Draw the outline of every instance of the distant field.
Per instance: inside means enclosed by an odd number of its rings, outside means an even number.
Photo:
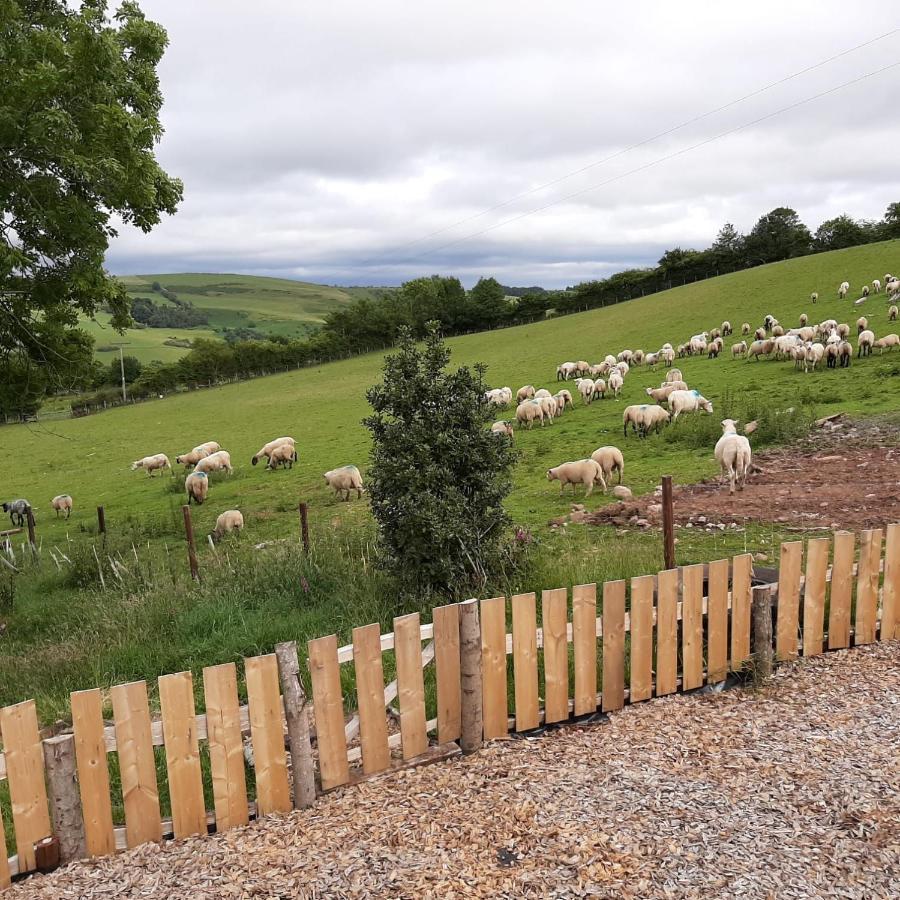
[[[81,327],[95,337],[95,354],[100,361],[105,363],[119,356],[116,349],[107,349],[120,342],[124,344],[123,351],[126,355],[134,356],[144,363],[159,360],[165,362],[174,362],[187,352],[186,348],[165,345],[166,340],[172,338],[192,341],[200,337],[213,338],[217,337],[216,332],[207,328],[189,329],[131,329],[121,336],[109,326],[110,315],[98,313],[95,321],[87,320],[82,322]]]

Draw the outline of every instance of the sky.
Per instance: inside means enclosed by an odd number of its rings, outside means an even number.
[[[670,246],[705,248],[726,220],[747,232],[761,214],[777,206],[793,206],[811,229],[837,213],[878,220],[889,202],[900,200],[900,65],[809,102],[802,101],[900,61],[900,12],[895,2],[656,2],[636,3],[406,0],[303,2],[294,0],[141,0],[145,13],[167,29],[171,43],[160,67],[165,131],[157,155],[165,169],[185,182],[184,203],[148,235],[124,226],[108,251],[107,266],[116,274],[194,271],[271,275],[332,284],[393,284],[432,273],[458,275],[467,286],[488,275],[506,284],[560,287],[655,261]],[[844,51],[894,32],[853,52]]]

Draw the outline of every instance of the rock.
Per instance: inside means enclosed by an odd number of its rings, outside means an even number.
[[[571,512],[580,512],[585,510],[584,504],[571,504]]]
[[[707,521],[707,517],[706,517],[702,515],[695,518],[697,519],[695,520],[697,524],[705,524]]]
[[[767,554],[758,552],[753,555],[753,559],[756,561],[763,562],[770,560]]]
[[[619,500],[627,500],[633,498],[633,493],[629,487],[622,485],[616,485],[612,491],[612,495]]]
[[[582,524],[586,521],[587,513],[582,509],[580,510],[576,510],[571,513],[569,517],[569,522],[573,524]]]
[[[648,505],[647,509],[647,513],[648,517],[652,519],[657,520],[661,517],[662,513],[662,504],[653,503]]]
[[[562,516],[551,519],[549,524],[553,527],[557,527],[566,524],[567,520],[565,516]]]
[[[815,426],[821,428],[830,423],[835,422],[842,418],[843,413],[837,413],[832,415],[821,418],[815,421]]]
[[[650,528],[650,523],[646,518],[642,518],[637,520],[636,525],[643,528]]]

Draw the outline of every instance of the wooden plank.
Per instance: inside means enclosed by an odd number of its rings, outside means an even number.
[[[776,658],[782,661],[796,658],[798,654],[799,610],[799,603],[803,549],[803,541],[782,542],[780,553],[777,610],[776,649]]]
[[[574,712],[576,716],[595,712],[597,707],[597,658],[596,609],[596,584],[586,584],[573,587],[573,639],[574,661]]]
[[[70,698],[75,744],[76,763],[85,831],[85,844],[88,855],[94,857],[115,853],[115,838],[113,826],[107,753],[104,738],[104,727],[101,690],[94,689],[72,692]]]
[[[890,524],[887,528],[884,569],[883,604],[880,637],[882,641],[900,640],[900,524]]]
[[[602,683],[602,703],[604,711],[621,709],[624,704],[624,666],[625,662],[624,643],[624,629],[626,584],[623,579],[611,582],[604,582],[603,589],[602,624],[603,628]]]
[[[823,648],[824,609],[826,581],[830,541],[827,537],[809,540],[807,547],[806,577],[803,610],[803,656],[820,654]]]
[[[661,696],[672,693],[677,689],[677,615],[679,570],[670,569],[659,572],[657,578],[657,640],[656,663],[656,695]]]
[[[438,742],[442,744],[457,740],[461,735],[461,686],[459,604],[450,604],[433,609],[433,616],[437,702]]]
[[[308,650],[312,687],[321,783],[324,791],[346,783],[349,779],[349,766],[343,718],[343,704],[336,636],[332,635],[308,641]]]
[[[153,749],[148,697],[146,681],[138,681],[113,686],[110,691],[115,723],[115,730],[126,824],[126,839],[129,849],[147,842],[162,841],[162,829],[155,760]]]
[[[193,690],[193,679],[190,670],[161,676],[158,681],[162,723],[164,733],[166,760],[174,837],[178,839],[207,832],[206,816]]]
[[[653,626],[654,579],[652,575],[633,578],[631,582],[630,615],[630,695],[628,700],[632,703],[652,698]]]
[[[10,886],[11,882],[11,874],[8,859],[8,854],[5,837],[5,828],[2,813],[2,809],[0,809],[0,891]]]
[[[507,735],[508,721],[505,598],[497,597],[481,601],[482,664],[483,672],[483,707],[484,739],[488,740]]]
[[[34,844],[52,833],[44,775],[44,759],[41,745],[35,704],[33,700],[26,701],[0,709],[0,733],[3,741],[12,814],[20,872],[32,871],[35,867]]]
[[[536,611],[536,597],[534,593],[514,595],[511,600],[512,614],[512,624],[516,731],[526,731],[539,727],[538,673]]]
[[[255,775],[258,814],[262,816],[277,812],[286,812],[292,810],[284,737],[283,711],[276,654],[267,654],[248,658],[244,661]],[[336,644],[335,640],[335,662],[336,666]]]
[[[750,553],[733,557],[732,567],[732,608],[731,631],[731,668],[736,671],[741,668],[750,656],[750,624],[752,573],[752,557]]]
[[[203,673],[207,728],[216,830],[220,832],[248,823],[248,804],[236,667],[233,662],[204,668]]]
[[[388,743],[387,720],[384,698],[384,681],[382,655],[380,640],[380,624],[375,624],[354,628],[352,634],[356,683],[357,703],[360,722],[360,738],[364,774],[371,774],[384,770],[390,765],[391,757]]]
[[[707,661],[708,683],[714,684],[725,680],[728,668],[728,601],[730,561],[726,558],[710,562],[708,569],[707,610],[708,644]]]
[[[854,642],[856,646],[874,642],[876,638],[876,627],[882,534],[882,528],[863,530],[860,537],[860,554],[858,572]]]
[[[829,649],[845,648],[850,646],[850,619],[852,599],[852,585],[855,548],[855,536],[852,532],[842,531],[834,534],[834,551],[831,580],[829,610],[828,643]]]
[[[545,719],[546,724],[567,720],[569,716],[569,683],[567,617],[568,594],[566,589],[554,589],[542,591],[542,628],[544,669]]]
[[[682,567],[682,682],[684,691],[701,687],[703,682],[703,564]]]
[[[395,651],[403,760],[411,759],[425,752],[428,747],[422,655],[419,612],[394,618]]]

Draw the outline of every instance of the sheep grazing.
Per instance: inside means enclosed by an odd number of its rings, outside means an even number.
[[[9,515],[11,523],[14,527],[21,527],[25,524],[28,513],[31,509],[31,505],[26,499],[18,499],[2,503],[3,511]]]
[[[200,471],[193,471],[185,478],[185,487],[188,499],[188,506],[193,502],[201,506],[208,496],[209,482],[206,472]]]
[[[644,438],[654,431],[660,431],[663,426],[669,423],[670,419],[670,415],[668,411],[659,406],[648,405],[641,408],[641,419],[640,424],[642,435]]]
[[[520,424],[527,424],[529,431],[533,426],[533,421],[539,420],[543,428],[544,413],[540,402],[529,399],[527,399],[518,404],[516,411],[516,421]]]
[[[212,472],[224,471],[231,475],[233,471],[229,452],[224,450],[220,450],[199,460],[195,467],[194,471],[208,474]],[[288,448],[295,458],[296,451],[292,445],[283,444],[274,449]]]
[[[900,281],[896,280],[887,281],[885,289],[888,297],[889,297],[895,294],[900,293]]]
[[[486,401],[490,404],[501,407],[506,407],[510,404],[512,397],[512,390],[508,387],[491,389],[486,392],[484,396]]]
[[[805,327],[808,323],[809,319],[807,314],[802,313],[799,318],[799,323],[800,327]]]
[[[64,512],[66,520],[70,517],[73,506],[73,501],[71,496],[67,494],[62,494],[54,497],[51,501],[51,507],[55,510],[57,519],[62,511]]]
[[[732,346],[731,351],[733,358],[742,357],[747,351],[747,345],[746,341],[741,341],[736,343]]]
[[[817,302],[819,296],[817,292],[812,292],[810,295],[810,299],[814,306]]]
[[[576,382],[577,389],[582,397],[584,404],[589,404],[592,402],[594,391],[594,383],[592,379],[582,378]]]
[[[742,336],[746,336],[751,334],[751,328],[750,324],[746,322],[742,324],[741,329]]]
[[[490,431],[494,434],[499,434],[507,436],[512,439],[514,436],[514,430],[511,422],[505,421],[496,421],[491,427]]]
[[[882,285],[880,279],[874,279],[872,282],[872,288],[875,294],[880,293]]]
[[[840,357],[840,364],[841,368],[850,367],[853,353],[851,344],[847,341],[843,341],[838,345],[838,349]]]
[[[594,451],[591,455],[591,459],[600,465],[605,479],[608,484],[611,480],[611,476],[614,471],[618,473],[618,483],[621,484],[624,472],[624,457],[621,450],[613,446],[603,446]]]
[[[594,379],[594,386],[592,398],[595,399],[603,399],[607,390],[607,383],[603,378]]]
[[[874,341],[874,347],[878,349],[880,354],[883,354],[884,350],[890,350],[900,345],[900,337],[895,333],[890,333]]]
[[[274,470],[280,465],[288,469],[292,469],[294,463],[298,458],[297,452],[294,445],[288,444],[282,444],[274,447],[269,457],[265,468],[269,470]]]
[[[539,399],[552,396],[548,389],[540,389],[535,392],[533,399]]]
[[[825,356],[825,346],[820,343],[813,343],[806,348],[804,371],[808,373],[811,370],[815,370],[818,364]]]
[[[898,317],[898,305],[891,305],[888,310],[889,321],[896,321]]]
[[[543,410],[545,418],[552,426],[553,420],[558,414],[557,404],[554,398],[550,396],[545,397],[535,398],[537,402],[539,402]]]
[[[857,333],[860,333],[868,328],[868,321],[866,317],[860,317],[857,321]]]
[[[883,282],[886,286],[890,282],[896,280],[894,276],[890,273],[885,273],[883,280]]]
[[[757,359],[761,356],[767,356],[771,354],[774,348],[774,341],[770,339],[757,339],[752,342],[747,352],[747,359],[753,358]]]
[[[765,340],[767,336],[767,331],[764,327],[760,327],[755,330],[754,335],[755,340]]]
[[[870,290],[869,286],[867,285],[862,286],[861,295],[864,298],[869,296]]]
[[[827,368],[836,368],[840,357],[839,344],[835,344],[829,343],[825,348],[825,355]]]
[[[658,363],[660,357],[660,353],[655,353],[651,352],[647,353],[643,360],[647,367],[653,371]]]
[[[670,346],[662,348],[659,352],[659,356],[666,366],[667,367],[671,367],[674,362],[675,356],[675,350]]]
[[[850,326],[846,323],[839,323],[834,330],[834,333],[841,339],[845,339],[849,336],[850,332]]]
[[[336,496],[345,495],[342,499],[349,502],[351,491],[356,490],[358,500],[365,490],[359,469],[354,465],[347,465],[324,473],[324,478],[327,484],[335,490]]]
[[[202,459],[211,454],[204,447],[199,446],[192,449],[189,453],[177,455],[175,460],[176,464],[182,465],[189,467],[196,465]]]
[[[604,364],[607,368],[607,371],[617,364],[617,358],[610,354],[608,354],[604,359]]]
[[[844,299],[849,291],[850,287],[850,283],[844,280],[839,287],[838,291],[838,295],[839,299]]]
[[[712,413],[713,409],[712,403],[696,390],[682,390],[671,393],[668,402],[673,424],[682,413],[698,411],[702,410],[708,413]]]
[[[556,373],[557,381],[561,380],[568,381],[570,377],[574,377],[577,369],[577,363],[569,361],[561,364],[557,367]]]
[[[630,364],[633,354],[631,350],[627,349],[620,352],[617,356],[617,362],[622,363]]]
[[[643,417],[643,411],[647,405],[628,405],[623,412],[623,436],[627,438],[628,430],[628,426],[631,425],[633,433],[642,433]]]
[[[732,326],[730,321],[726,320],[722,322],[721,329],[721,334],[724,336],[730,336],[733,332]]]
[[[566,406],[570,407],[574,407],[572,395],[567,389],[564,389],[559,391],[556,395],[554,395],[558,405],[560,414]]]
[[[635,366],[640,366],[644,364],[645,358],[645,354],[642,348],[634,351],[631,358],[630,363]]]
[[[585,497],[590,496],[596,483],[601,484],[605,492],[606,484],[601,465],[592,459],[584,459],[576,461],[567,462],[547,470],[547,477],[548,481],[558,480],[561,485],[561,494],[567,484],[571,484],[574,495],[577,484],[582,484],[585,488]]]
[[[649,387],[645,389],[646,393],[655,403],[660,404],[667,402],[670,395],[676,390],[682,389],[679,385],[684,383],[676,383],[665,384],[658,388],[651,388]]]
[[[168,458],[165,454],[159,453],[132,462],[131,466],[131,470],[143,469],[147,471],[148,476],[152,477],[153,473],[158,470],[171,469],[171,464]]]
[[[710,331],[708,336],[710,340],[714,340],[721,337],[722,333],[720,328],[714,328]]]
[[[624,379],[619,371],[612,371],[608,380],[608,388],[612,391],[615,398],[618,399],[621,390],[624,384]]]
[[[683,377],[682,372],[679,368],[673,368],[668,372],[666,373],[665,382],[670,383],[678,381],[683,381]]]
[[[613,370],[617,370],[621,374],[623,378],[627,375],[630,370],[630,367],[628,363],[623,361],[624,362],[618,362],[613,368]]]
[[[609,366],[607,366],[605,362],[599,364],[591,365],[588,372],[588,375],[593,378],[606,375],[609,370]]]
[[[773,325],[772,332],[771,331],[773,337],[778,337],[783,336],[785,333],[784,327],[779,324]]]
[[[692,336],[690,340],[689,345],[692,354],[698,354],[706,352],[708,341],[708,334],[704,332],[697,335]]]
[[[707,359],[718,358],[719,355],[723,347],[723,342],[721,337],[718,337],[710,342],[708,346]]]
[[[870,356],[875,340],[874,332],[867,329],[859,333],[857,345],[858,348],[857,357]]]
[[[579,360],[576,364],[576,373],[582,376],[588,372],[590,368],[590,364],[584,360]]]
[[[533,399],[535,394],[535,389],[533,385],[524,385],[516,392],[516,398],[517,404],[529,399]]]
[[[752,455],[748,437],[736,433],[736,422],[731,419],[722,420],[723,434],[715,445],[715,457],[720,466],[722,475],[728,479],[729,485],[729,493],[734,495],[736,482],[739,490],[743,490],[744,485],[750,466]]]
[[[214,530],[210,533],[210,537],[214,543],[219,543],[226,533],[236,532],[240,533],[244,526],[244,519],[242,514],[239,510],[231,509],[220,514],[217,518]]]
[[[274,448],[282,444],[288,444],[295,446],[295,439],[288,436],[284,436],[272,440],[265,444],[251,459],[251,465],[256,466],[260,459],[266,458],[267,462]]]

